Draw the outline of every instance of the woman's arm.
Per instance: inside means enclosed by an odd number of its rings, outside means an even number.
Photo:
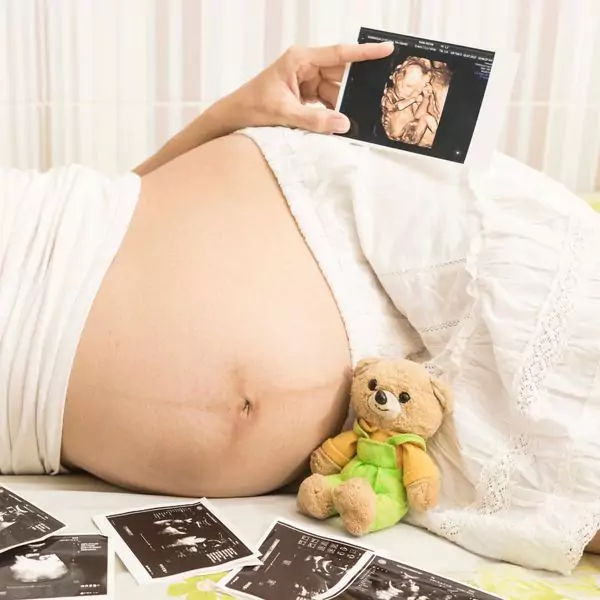
[[[226,97],[210,107],[177,134],[171,138],[161,147],[157,153],[150,157],[140,165],[133,170],[141,177],[148,174],[181,155],[203,144],[232,132],[239,128],[234,125],[236,112],[234,97]]]
[[[321,133],[343,133],[349,129],[348,118],[334,110],[345,65],[352,62],[384,58],[392,52],[394,44],[385,42],[312,48],[292,47],[274,63],[236,91],[215,103],[184,129],[173,137],[153,156],[133,170],[141,176],[146,175],[164,164],[202,144],[245,127],[277,125],[299,128]],[[319,101],[326,107],[317,109],[306,105]]]

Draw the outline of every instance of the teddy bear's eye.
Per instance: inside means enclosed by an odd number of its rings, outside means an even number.
[[[374,390],[377,388],[377,380],[375,379],[371,379],[368,383],[368,388],[373,391]]]
[[[399,396],[399,401],[403,404],[409,402],[411,399],[411,397],[409,393],[405,392],[401,392]]]

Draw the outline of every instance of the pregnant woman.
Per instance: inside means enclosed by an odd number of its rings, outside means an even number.
[[[354,147],[338,137],[318,134],[346,131],[349,122],[332,110],[345,62],[387,57],[391,44],[292,50],[235,93],[221,100],[134,172],[114,179],[75,165],[41,174],[0,171],[0,398],[4,416],[0,426],[0,471],[4,474],[84,470],[131,489],[195,496],[255,495],[276,489],[301,475],[311,451],[345,424],[352,366],[365,355],[417,356],[451,384],[456,394],[456,427],[462,450],[462,473],[443,451],[435,456],[443,470],[443,499],[439,509],[414,521],[476,552],[528,565],[567,571],[574,566],[600,525],[600,371],[600,247],[597,216],[564,189],[520,164],[499,155],[485,175],[464,176],[418,156],[391,155]],[[316,99],[330,108],[305,106]]]

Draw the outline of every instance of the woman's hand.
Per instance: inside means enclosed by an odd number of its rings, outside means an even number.
[[[322,133],[342,133],[348,131],[349,123],[347,117],[333,110],[336,104],[342,78],[347,63],[384,58],[393,51],[393,43],[383,42],[310,48],[292,47],[274,63],[223,101],[231,106],[236,116],[231,123],[238,122],[239,128],[249,126],[280,125]],[[326,108],[317,108],[306,104],[318,102]]]
[[[277,125],[303,129],[321,133],[342,133],[348,130],[349,122],[345,116],[334,111],[342,77],[347,63],[383,58],[393,52],[393,43],[383,42],[310,48],[292,47],[274,63],[240,88],[214,104],[184,129],[169,140],[157,153],[135,169],[136,174],[144,176],[177,157],[207,142],[245,127]],[[314,107],[307,104],[320,102],[326,107]]]

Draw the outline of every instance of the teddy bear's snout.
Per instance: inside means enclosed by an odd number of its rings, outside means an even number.
[[[391,392],[383,390],[377,390],[368,397],[368,405],[374,415],[385,419],[386,421],[397,417],[402,411],[402,405],[397,397]]]

